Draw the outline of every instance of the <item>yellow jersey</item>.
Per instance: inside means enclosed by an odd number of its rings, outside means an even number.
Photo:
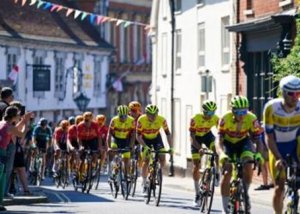
[[[259,137],[262,133],[263,131],[261,126],[258,120],[257,119],[256,115],[248,111],[243,120],[241,123],[240,127],[238,127],[238,123],[235,121],[233,113],[230,111],[225,114],[220,120],[218,129],[219,131],[219,135],[223,136],[225,140],[230,142],[234,144],[242,140],[251,135],[255,138]]]
[[[217,115],[214,115],[208,120],[204,118],[204,114],[202,113],[198,114],[197,114],[192,118],[190,122],[190,126],[189,131],[193,133],[195,133],[196,136],[203,136],[209,132],[213,126],[215,126],[217,127],[219,119]]]
[[[290,113],[288,113],[284,110],[282,104],[283,100],[282,98],[278,98],[270,101],[265,105],[263,116],[263,119],[266,133],[270,134],[274,132],[275,139],[277,143],[288,143],[292,141],[295,141],[298,136],[299,136],[300,120],[300,101],[298,101],[297,105],[294,111]]]
[[[135,130],[135,121],[133,117],[129,116],[127,117],[125,121],[122,122],[118,116],[112,117],[109,129],[113,136],[114,137],[121,139],[125,139],[129,137],[131,133]]]
[[[140,116],[137,122],[137,133],[147,139],[153,139],[157,137],[161,128],[163,128],[166,133],[170,133],[169,130],[167,123],[164,117],[157,115],[157,116],[153,122],[149,121],[145,113],[141,116]]]

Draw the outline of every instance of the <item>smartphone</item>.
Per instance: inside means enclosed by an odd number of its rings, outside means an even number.
[[[25,113],[25,109],[26,111],[25,106],[21,106],[20,116],[21,115],[22,117]]]

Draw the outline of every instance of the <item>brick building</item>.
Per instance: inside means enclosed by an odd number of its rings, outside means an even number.
[[[236,24],[232,25],[228,27],[229,31],[236,32],[236,37],[237,69],[236,94],[243,94],[247,96],[250,102],[251,108],[258,116],[261,120],[261,116],[264,104],[275,96],[273,88],[275,87],[274,83],[271,78],[273,74],[270,62],[272,53],[278,53],[277,46],[285,39],[291,39],[295,28],[295,19],[296,11],[295,6],[292,0],[242,0],[237,1],[236,10]]]
[[[143,26],[135,25],[133,24],[126,28],[122,25],[117,26],[115,22],[108,22],[99,29],[104,32],[106,40],[115,47],[115,52],[111,55],[110,72],[107,78],[108,106],[108,114],[113,115],[115,112],[115,107],[120,104],[126,104],[133,100],[138,100],[145,106],[149,101],[149,88],[151,84],[151,62],[150,41],[148,38],[147,33]],[[96,0],[90,0],[86,1],[79,1],[82,9],[89,11],[93,11],[115,18],[139,22],[148,24],[150,19],[151,7],[152,0],[109,0],[104,1]]]

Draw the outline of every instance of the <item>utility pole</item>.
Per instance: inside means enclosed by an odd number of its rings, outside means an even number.
[[[171,13],[171,130],[173,137],[173,143],[174,141],[175,126],[174,121],[175,121],[174,117],[175,115],[174,108],[174,72],[175,68],[174,61],[174,55],[175,49],[174,51],[175,43],[175,25],[176,27],[175,18],[175,2],[174,0],[170,0],[169,3],[170,3]],[[173,154],[171,154],[170,157],[170,163],[169,176],[174,176],[174,167]]]

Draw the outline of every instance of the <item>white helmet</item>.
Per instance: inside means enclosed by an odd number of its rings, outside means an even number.
[[[285,77],[284,77],[280,80],[280,84],[279,85],[282,91],[292,92],[296,92],[300,91],[300,78],[297,77],[293,75],[289,75]]]

